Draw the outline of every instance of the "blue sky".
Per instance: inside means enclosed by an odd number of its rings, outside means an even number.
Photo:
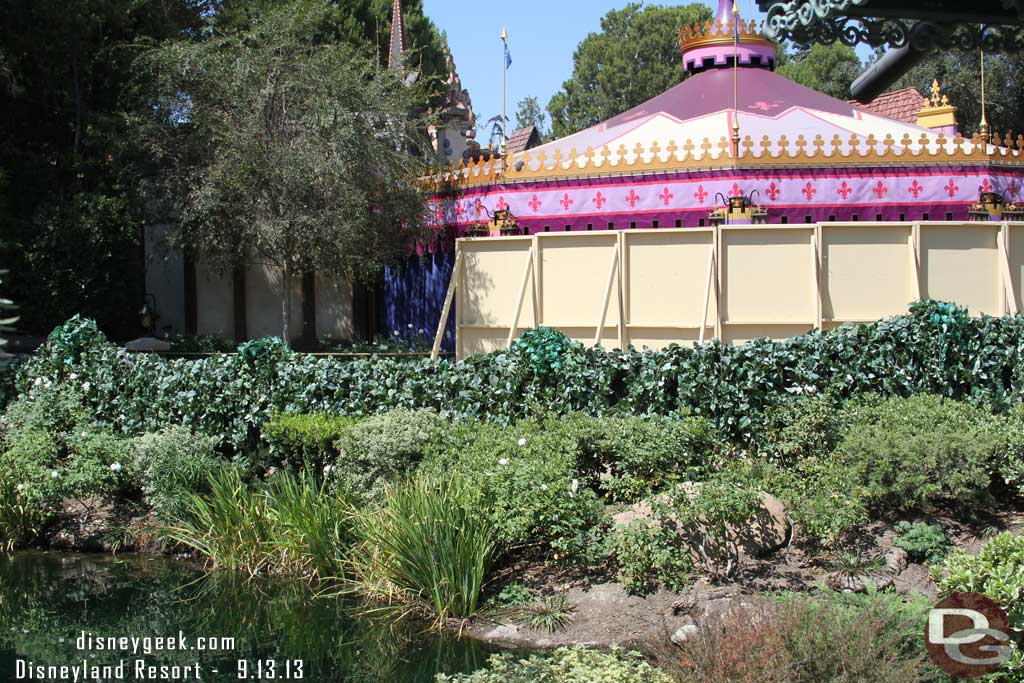
[[[513,63],[508,72],[508,114],[514,127],[516,103],[525,96],[537,96],[543,108],[572,72],[572,56],[576,47],[588,34],[599,30],[601,17],[612,9],[619,9],[629,4],[629,0],[516,0],[504,3],[468,2],[461,0],[424,0],[424,11],[447,36],[464,87],[469,90],[480,128],[488,118],[501,114],[502,102],[501,80],[502,50],[500,35],[503,26],[507,27]],[[740,13],[744,18],[763,17],[757,10],[754,0],[739,0]],[[686,4],[689,0],[665,0],[656,4]],[[477,139],[486,145],[488,132],[481,129]],[[704,4],[716,10],[718,1],[706,0]]]

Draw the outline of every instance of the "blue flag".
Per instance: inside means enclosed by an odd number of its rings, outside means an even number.
[[[506,43],[504,47],[505,51],[505,68],[507,69],[512,65],[512,60],[509,49],[507,43]]]

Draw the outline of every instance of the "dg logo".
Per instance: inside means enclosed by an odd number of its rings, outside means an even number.
[[[975,678],[995,671],[1012,656],[1011,636],[1012,630],[1007,614],[997,603],[985,596],[972,593],[955,593],[939,603],[930,611],[926,631],[926,646],[929,657],[937,666],[950,675],[963,678]]]

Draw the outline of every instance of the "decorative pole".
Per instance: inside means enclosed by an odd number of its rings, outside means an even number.
[[[739,35],[739,9],[736,0],[733,0],[732,12],[733,26],[734,57],[733,70],[733,78],[734,112],[732,132],[733,154],[734,159],[738,158],[739,154],[740,130],[738,116],[738,57]]]
[[[508,63],[508,50],[507,43],[508,35],[504,26],[500,37],[503,41],[502,62],[502,119],[501,123],[502,137],[502,144],[501,153],[504,154],[507,142],[507,136],[506,132],[507,124],[507,96],[506,83]]]
[[[981,113],[980,132],[984,142],[987,146],[988,141],[987,137],[988,129],[988,125],[986,115],[986,90],[985,67],[984,48],[980,48],[981,66]]]

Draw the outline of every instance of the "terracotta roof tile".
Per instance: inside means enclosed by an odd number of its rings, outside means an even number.
[[[916,124],[918,112],[922,109],[924,98],[918,90],[912,87],[883,93],[870,102],[865,104],[850,99],[850,103],[872,113],[906,123]]]

